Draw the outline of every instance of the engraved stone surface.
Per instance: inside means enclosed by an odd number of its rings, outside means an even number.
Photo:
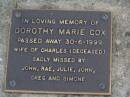
[[[3,81],[4,77],[4,69],[7,59],[7,51],[9,36],[9,32],[11,21],[11,12],[14,8],[31,9],[53,9],[72,10],[82,10],[89,11],[87,10],[106,11],[111,11],[112,13],[112,34],[113,38],[112,45],[113,43],[112,56],[112,95],[110,96],[98,96],[99,97],[130,97],[130,75],[129,77],[130,71],[130,50],[127,45],[128,44],[130,39],[128,35],[126,35],[126,32],[130,32],[130,5],[130,1],[128,0],[100,0],[102,1],[94,0],[45,0],[0,0],[0,97],[97,97],[97,96],[83,95],[62,95],[50,94],[25,94],[27,93],[22,94],[8,93],[4,93],[2,90],[4,87],[5,82]],[[117,40],[121,42],[117,42],[117,41]]]

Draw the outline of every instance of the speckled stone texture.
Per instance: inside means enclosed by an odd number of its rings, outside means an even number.
[[[130,97],[130,0],[0,0],[0,97],[97,97],[97,96],[85,95],[66,95],[46,94],[22,94],[8,93],[4,93],[2,90],[4,86],[5,82],[3,81],[4,77],[5,68],[7,57],[7,50],[9,38],[9,32],[11,21],[10,23],[11,17],[11,12],[14,8],[29,9],[52,9],[71,10],[84,10],[86,11],[91,10],[110,11],[112,12],[112,33],[113,39],[112,43],[113,47],[112,60],[112,95],[110,96],[98,96],[99,97]]]

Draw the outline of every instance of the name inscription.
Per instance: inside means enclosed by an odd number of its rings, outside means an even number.
[[[7,71],[6,80],[6,90],[4,91],[11,92],[18,92],[51,93],[55,93],[76,94],[95,94],[110,95],[110,79],[111,45],[111,16],[110,12],[82,11],[71,11],[49,10],[44,11],[32,10],[14,10],[12,17],[12,23],[11,27],[9,48],[8,57]]]

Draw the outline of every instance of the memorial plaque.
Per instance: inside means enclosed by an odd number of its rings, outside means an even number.
[[[111,71],[110,67],[111,61],[111,12],[95,11],[74,11],[52,10],[14,10],[12,13],[12,19],[11,24],[9,45],[8,58],[6,77],[6,81],[5,92],[13,92],[36,93],[53,93],[74,94],[78,94],[111,95]]]

